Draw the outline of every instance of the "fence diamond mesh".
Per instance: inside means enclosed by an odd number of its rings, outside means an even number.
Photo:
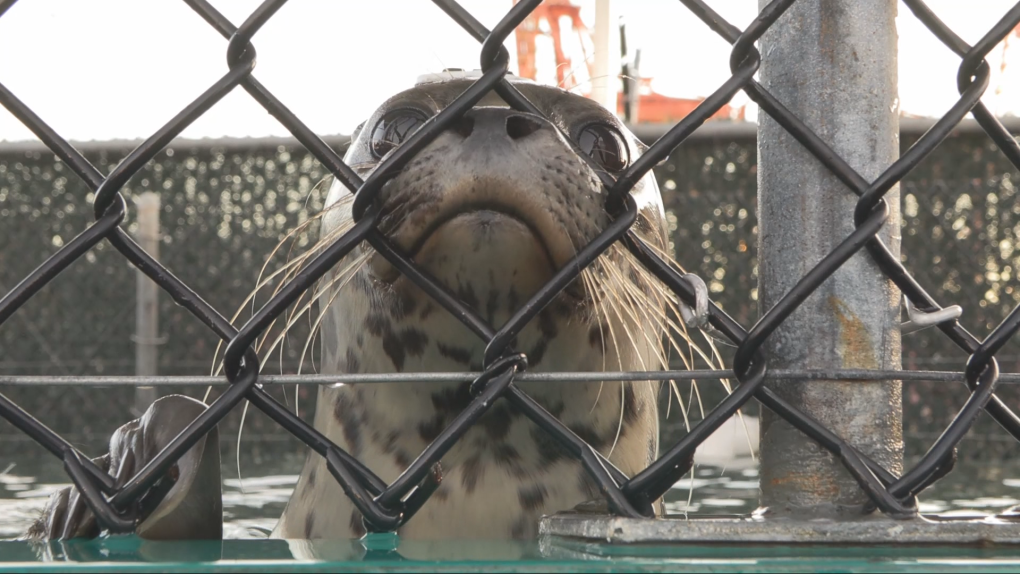
[[[942,309],[877,237],[890,212],[882,197],[941,143],[967,114],[972,115],[1011,163],[1020,169],[1020,146],[979,100],[990,82],[985,55],[1020,23],[1019,3],[973,46],[966,44],[919,0],[904,0],[908,7],[941,41],[961,57],[958,102],[874,181],[867,181],[753,78],[762,59],[753,45],[796,0],[776,0],[767,5],[745,30],[736,29],[700,0],[680,1],[708,26],[733,45],[730,78],[616,178],[600,171],[611,222],[503,325],[491,325],[450,291],[433,281],[379,231],[379,190],[424,148],[492,91],[518,112],[543,114],[506,79],[510,57],[502,44],[541,0],[522,0],[490,31],[452,0],[433,1],[479,42],[482,74],[453,103],[427,121],[364,180],[255,78],[254,36],[285,2],[268,0],[237,27],[204,0],[186,2],[227,40],[228,71],[220,80],[132,152],[106,177],[2,84],[0,102],[36,134],[94,194],[94,223],[46,260],[0,300],[0,324],[73,263],[105,240],[224,342],[224,392],[153,460],[127,480],[115,480],[56,433],[5,397],[0,396],[0,415],[59,458],[101,526],[114,533],[134,530],[145,510],[169,489],[168,469],[245,398],[326,460],[331,473],[361,513],[368,531],[391,531],[408,521],[436,489],[442,474],[438,462],[465,431],[498,401],[508,401],[583,464],[604,494],[612,514],[636,518],[653,516],[652,503],[692,467],[695,448],[753,397],[839,458],[878,510],[895,518],[917,515],[916,495],[953,468],[956,446],[984,409],[1013,437],[1020,440],[1020,419],[994,395],[1000,372],[995,355],[1020,327],[1019,306],[981,341],[953,320],[939,324],[939,329],[968,355],[963,378],[971,393],[954,420],[915,465],[898,477],[763,385],[767,371],[761,345],[811,293],[854,254],[864,249],[919,310],[930,313]],[[697,424],[646,469],[629,478],[514,384],[528,366],[528,356],[511,348],[514,337],[601,254],[618,242],[688,306],[698,304],[696,287],[631,230],[638,210],[628,191],[741,89],[860,198],[852,215],[856,228],[751,327],[746,329],[713,304],[708,309],[709,323],[737,346],[732,367],[738,385]],[[472,402],[390,485],[372,471],[271,397],[259,384],[259,358],[252,343],[344,256],[365,241],[487,344],[482,371],[471,383]],[[237,326],[141,249],[122,228],[128,206],[120,191],[129,180],[198,117],[238,85],[274,116],[353,194],[354,226],[316,256],[302,273],[281,289],[247,321]],[[0,17],[15,2],[0,2]]]

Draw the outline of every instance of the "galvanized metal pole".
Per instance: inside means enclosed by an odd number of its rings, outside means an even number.
[[[761,39],[761,83],[866,178],[871,181],[898,157],[897,41],[895,0],[827,0],[796,2]],[[758,156],[759,230],[759,298],[762,311],[770,309],[803,276],[853,230],[854,195],[770,117],[759,116]],[[770,369],[901,369],[898,289],[882,274],[866,253],[859,253],[833,275],[766,342]],[[777,516],[815,517],[858,516],[867,497],[833,456],[767,409],[761,420],[761,504]],[[768,386],[895,473],[902,471],[902,388],[900,382],[781,381]],[[898,187],[885,196],[893,213],[879,236],[899,255],[900,217]]]
[[[136,273],[136,330],[134,338],[136,349],[136,365],[135,374],[139,376],[154,376],[158,374],[158,346],[160,342],[158,334],[158,286],[140,270]],[[154,258],[159,259],[160,224],[159,217],[161,201],[158,194],[151,192],[144,192],[135,201],[138,212],[138,225],[137,240],[142,248]],[[159,395],[155,387],[149,386],[136,387],[134,407],[134,414],[139,417]]]

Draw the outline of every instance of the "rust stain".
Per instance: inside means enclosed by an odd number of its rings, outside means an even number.
[[[817,499],[824,500],[834,500],[840,495],[840,487],[832,475],[824,473],[818,473],[810,471],[803,472],[790,472],[784,476],[772,478],[769,482],[774,486],[783,486],[801,493],[808,493]]]
[[[844,368],[873,369],[879,367],[874,351],[873,345],[866,328],[863,323],[844,302],[834,296],[830,296],[828,302],[840,325],[840,340],[839,344]]]

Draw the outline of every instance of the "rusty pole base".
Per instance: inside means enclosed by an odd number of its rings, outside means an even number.
[[[645,519],[623,518],[607,515],[563,513],[543,518],[540,528],[541,541],[544,548],[598,545],[631,546],[635,545],[776,544],[788,545],[805,544],[827,544],[850,545],[858,544],[909,545],[931,544],[961,546],[1020,545],[1020,516],[1010,515],[960,519],[929,515],[907,520],[895,520],[879,515],[853,520],[816,519],[810,520],[781,517],[741,516],[725,517]]]

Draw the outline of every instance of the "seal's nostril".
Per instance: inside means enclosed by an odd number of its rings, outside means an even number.
[[[519,139],[527,136],[541,129],[542,125],[536,120],[523,116],[509,116],[506,121],[506,130],[508,135],[513,139]]]
[[[461,137],[466,138],[471,135],[474,127],[474,120],[472,117],[464,116],[451,125],[450,130],[460,135]]]

